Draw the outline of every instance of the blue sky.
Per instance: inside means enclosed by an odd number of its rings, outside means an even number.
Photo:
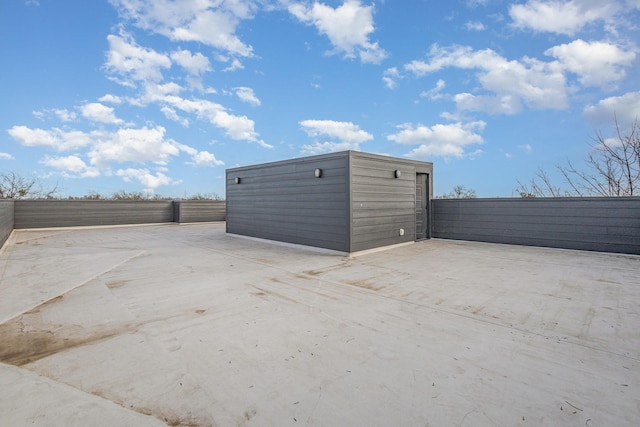
[[[610,135],[614,114],[623,126],[640,114],[640,0],[531,0],[512,2],[497,0],[426,1],[422,0],[345,1],[231,0],[4,0],[0,6],[0,37],[2,101],[0,105],[0,171],[11,171],[58,187],[60,195],[109,194],[119,190],[142,191],[173,197],[215,193],[224,196],[224,168],[349,149],[434,162],[435,195],[446,193],[459,184],[476,190],[480,197],[512,197],[518,180],[527,182],[541,166],[559,181],[552,168],[568,159],[579,164],[589,153],[589,142],[595,131]]]

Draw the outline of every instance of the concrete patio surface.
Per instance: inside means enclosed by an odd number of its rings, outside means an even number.
[[[640,418],[640,256],[622,255],[442,240],[431,240],[353,258],[331,255],[226,236],[223,223],[15,231],[0,255],[0,426],[237,426],[638,426]]]

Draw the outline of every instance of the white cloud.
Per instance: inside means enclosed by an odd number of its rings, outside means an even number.
[[[98,99],[98,101],[106,103],[115,104],[117,105],[122,103],[123,102],[122,98],[116,95],[108,94],[106,94]]]
[[[171,60],[167,55],[157,52],[150,48],[145,48],[138,45],[129,34],[122,32],[120,36],[116,35],[109,35],[107,38],[109,45],[109,49],[105,66],[108,72],[120,76],[113,79],[120,84],[131,87],[135,87],[135,82],[140,81],[160,82],[163,78],[161,70],[171,67]]]
[[[0,152],[0,160],[12,160],[15,158],[10,154],[8,153]]]
[[[398,133],[387,136],[388,139],[397,143],[405,145],[419,145],[418,147],[409,152],[406,156],[410,158],[423,159],[433,156],[442,156],[447,157],[451,156],[459,158],[465,156],[465,148],[469,145],[483,143],[483,137],[478,133],[483,131],[486,125],[485,121],[476,121],[467,123],[438,124],[430,127],[420,124],[415,125],[408,123],[398,126],[400,130]]]
[[[77,114],[75,112],[67,110],[68,109],[53,109],[52,111],[61,121],[65,122],[69,122],[74,120],[77,118]]]
[[[572,0],[568,1],[556,0],[529,0],[523,4],[517,4],[510,6],[509,13],[514,22],[513,25],[518,28],[529,29],[540,32],[550,32],[569,35],[573,35],[586,25],[599,20],[607,20],[616,14],[620,9],[620,3],[616,1],[604,1]]]
[[[357,143],[361,143],[373,139],[373,135],[363,130],[357,125],[350,122],[342,122],[330,120],[306,120],[299,122],[305,132],[311,137],[326,136],[339,139],[345,141]]]
[[[267,144],[259,138],[259,134],[254,130],[255,122],[245,116],[238,116],[229,114],[223,106],[206,100],[197,99],[191,100],[172,95],[163,97],[162,100],[173,107],[188,113],[195,113],[201,120],[206,120],[218,127],[224,129],[229,137],[236,140],[244,140],[257,143],[265,148],[273,148],[273,146]]]
[[[244,116],[238,116],[230,114],[225,111],[218,111],[211,119],[214,124],[226,130],[227,133],[232,139],[249,141],[257,143],[264,148],[274,148],[260,139],[254,129],[254,121]]]
[[[91,136],[84,132],[72,130],[66,131],[58,128],[54,128],[50,130],[45,130],[37,128],[33,129],[23,126],[14,126],[8,130],[9,135],[23,146],[34,147],[38,146],[51,148],[58,151],[63,151],[74,150],[88,146],[91,142]]]
[[[141,81],[143,93],[140,97],[127,99],[133,105],[144,106],[150,103],[157,103],[165,116],[186,126],[189,124],[189,119],[180,117],[177,110],[195,115],[201,120],[205,120],[224,130],[231,139],[254,142],[265,148],[274,148],[262,140],[254,128],[256,123],[247,117],[230,114],[222,105],[206,100],[194,98],[188,99],[178,96],[185,88],[174,82],[162,83],[163,77],[161,69],[171,67],[171,60],[168,56],[147,48],[139,47],[128,34],[122,32],[121,36],[109,35],[110,49],[105,66],[110,73],[115,74],[118,82],[134,88]],[[196,72],[203,72],[208,69],[208,60],[200,54],[193,55],[189,51],[179,50],[172,53],[173,60],[192,71],[191,77],[197,79]],[[238,96],[244,101],[259,105],[259,99],[247,88],[239,88]],[[201,87],[199,80],[190,80],[191,88]],[[230,1],[226,7],[232,7]],[[193,6],[185,4],[186,8]],[[238,6],[238,13],[242,8]],[[214,89],[206,92],[215,92]]]
[[[63,171],[63,175],[67,177],[95,177],[100,176],[100,172],[98,168],[88,166],[81,158],[75,155],[69,155],[71,156],[59,157],[51,157],[47,156],[39,162],[49,167]]]
[[[586,42],[580,38],[568,44],[559,45],[546,50],[545,54],[557,58],[565,69],[578,75],[581,83],[586,86],[605,86],[613,82],[622,80],[626,75],[624,68],[631,66],[636,57],[635,52],[625,51],[616,45],[604,42]]]
[[[397,87],[397,80],[403,78],[396,67],[386,69],[383,73],[383,77],[382,79],[388,89],[393,89]]]
[[[139,103],[142,105],[153,102],[162,102],[164,98],[170,95],[177,95],[183,91],[183,87],[174,82],[171,82],[162,84],[154,83],[148,83],[144,85],[144,89],[145,93],[141,98],[132,101],[132,103]]]
[[[480,6],[486,6],[489,2],[489,0],[467,0],[466,3],[468,7],[473,8]]]
[[[52,115],[53,115],[59,120],[63,122],[70,122],[76,120],[77,116],[76,112],[65,109],[47,109],[40,111],[33,111],[32,114],[38,119],[43,121]]]
[[[519,97],[509,94],[474,95],[469,93],[459,93],[452,98],[456,104],[457,109],[461,111],[480,111],[489,114],[505,114],[509,115],[519,113],[522,109],[522,105]]]
[[[424,91],[420,93],[420,97],[424,97],[433,100],[437,100],[443,98],[442,91],[446,86],[446,84],[444,80],[440,79],[436,82],[436,86],[429,90],[428,91]]]
[[[565,78],[560,65],[556,61],[548,63],[526,57],[520,61],[508,60],[489,49],[476,51],[469,47],[459,46],[444,48],[435,45],[431,48],[429,62],[415,60],[405,65],[405,69],[420,77],[450,67],[478,70],[477,77],[482,87],[490,93],[477,96],[466,93],[458,94],[456,101],[460,109],[476,110],[510,114],[520,111],[522,102],[530,108],[543,109],[564,109],[568,103]]]
[[[360,150],[360,144],[373,139],[373,135],[363,130],[357,125],[350,122],[342,122],[330,120],[305,120],[300,122],[303,131],[312,138],[325,137],[332,139],[336,139],[339,141],[315,141],[302,147],[302,153],[309,154],[317,154],[326,152],[330,152],[352,150],[356,151]]]
[[[111,0],[123,17],[132,21],[140,28],[164,35],[173,41],[192,41],[205,44],[229,53],[245,57],[253,56],[252,47],[242,42],[235,33],[237,27],[241,19],[250,19],[253,15],[255,8],[254,2],[244,1],[227,1],[189,0],[180,1],[166,0],[156,0],[147,2],[127,0]]]
[[[601,100],[595,105],[588,105],[584,111],[585,115],[592,123],[597,124],[612,123],[616,116],[621,125],[625,126],[640,118],[640,91],[636,92],[629,92],[623,95],[611,97]]]
[[[465,24],[465,28],[470,31],[483,31],[487,28],[485,26],[482,22],[476,21],[470,21]]]
[[[224,162],[217,159],[214,154],[207,151],[199,151],[192,155],[192,159],[193,161],[188,163],[199,167],[214,166],[220,166],[224,165]]]
[[[294,3],[289,6],[289,12],[302,22],[313,25],[317,28],[318,32],[327,36],[334,47],[334,53],[343,53],[348,59],[358,56],[363,63],[379,63],[387,57],[387,53],[375,42],[371,42],[369,37],[375,30],[373,23],[374,6],[363,6],[359,0],[347,0],[335,9],[323,3],[315,2],[310,6],[300,3]]]
[[[116,117],[114,113],[114,108],[106,106],[100,103],[88,103],[80,106],[80,111],[83,117],[91,121],[109,124],[122,124],[123,120]]]
[[[171,59],[185,69],[189,74],[196,75],[202,74],[210,70],[210,66],[209,59],[200,53],[193,54],[187,50],[178,50],[171,53]]]
[[[34,111],[36,110],[32,111],[33,116],[42,121],[44,121],[47,114],[46,113],[48,112],[44,111]]]
[[[255,106],[261,106],[261,101],[256,97],[254,92],[252,88],[246,87],[235,87],[236,94],[241,101],[248,103]]]
[[[155,175],[145,168],[139,169],[131,168],[116,170],[116,175],[123,178],[127,182],[131,182],[132,179],[135,179],[142,184],[145,189],[145,191],[152,192],[159,187],[169,185],[175,185],[180,183],[180,180],[174,180],[168,176],[161,172],[156,172]]]
[[[524,145],[519,145],[518,148],[522,150],[525,154],[530,155],[533,151],[532,146],[529,144],[522,144]]]
[[[92,166],[105,167],[112,162],[122,163],[127,162],[135,162],[139,163],[152,162],[163,165],[168,163],[170,157],[179,155],[181,150],[179,144],[173,140],[165,138],[165,128],[158,126],[154,128],[120,129],[115,132],[93,132],[94,143],[88,154]]]
[[[67,156],[45,156],[39,163],[61,172],[64,177],[95,177],[104,174],[111,174],[112,164],[135,163],[141,164],[154,163],[157,171],[168,172],[166,166],[172,158],[185,154],[189,155],[192,160],[186,163],[199,167],[224,165],[214,154],[207,151],[201,151],[166,137],[166,130],[162,127],[123,128],[116,131],[95,130],[87,133],[79,131],[65,131],[55,128],[48,130],[28,128],[24,126],[15,126],[7,131],[17,141],[23,145],[48,147],[58,151],[73,150],[77,152]],[[153,189],[158,186],[171,184],[176,182],[162,173],[150,174],[146,168],[134,169],[120,169],[119,175],[127,179],[135,178],[149,189]],[[10,157],[0,155],[0,159]],[[83,157],[88,158],[88,162],[83,161]],[[83,151],[82,155],[77,151]]]
[[[168,106],[163,106],[160,110],[167,118],[173,121],[180,123],[182,126],[187,127],[189,126],[189,120],[186,118],[182,117],[177,114],[176,110]]]
[[[344,142],[332,142],[326,141],[324,142],[315,142],[311,144],[304,144],[301,150],[301,153],[307,155],[313,155],[325,153],[344,151],[350,150],[355,151],[360,151],[359,143],[343,141]]]
[[[231,62],[231,64],[222,71],[227,72],[229,72],[241,69],[244,69],[244,65],[241,62],[241,61],[236,58],[234,58]]]

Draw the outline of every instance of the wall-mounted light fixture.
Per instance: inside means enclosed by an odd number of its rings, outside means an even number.
[[[241,182],[241,178],[240,177],[236,177],[235,179],[235,183],[238,184],[242,183]]]
[[[321,178],[323,173],[323,170],[319,168],[316,168],[314,172],[316,178]]]
[[[395,170],[394,173],[394,177],[396,178],[400,178],[401,176],[401,171],[399,170]]]

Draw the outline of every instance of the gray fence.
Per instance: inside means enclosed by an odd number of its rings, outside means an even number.
[[[157,223],[173,222],[173,201],[115,201],[93,200],[15,200],[15,213],[14,228],[19,229],[57,227],[88,226]]]
[[[117,225],[180,222],[224,221],[225,201],[133,201],[89,200],[15,200],[14,229],[84,226]]]
[[[226,214],[226,205],[225,201],[197,200],[187,200],[185,201],[178,201],[174,202],[174,216],[173,221],[179,223],[209,222],[212,221],[224,221]]]
[[[486,199],[436,199],[432,201],[433,237],[440,238],[599,251],[640,254],[640,197],[628,198]],[[0,247],[5,243],[13,229],[92,225],[118,225],[147,223],[225,221],[225,201],[98,201],[0,200]]]
[[[0,249],[9,237],[11,233],[14,228],[14,200],[0,200]]]
[[[624,198],[578,198],[488,199],[436,199],[432,201],[433,227],[433,237],[440,238],[548,247],[635,254],[640,254],[640,197]]]

